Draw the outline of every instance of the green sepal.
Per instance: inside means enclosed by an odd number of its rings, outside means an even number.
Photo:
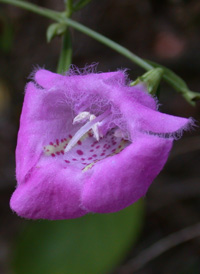
[[[188,102],[192,105],[195,106],[195,102],[199,100],[200,100],[200,93],[194,92],[189,89],[185,81],[171,70],[161,65],[151,61],[148,61],[149,65],[150,64],[156,68],[162,68],[164,72],[163,79],[167,82],[178,92],[182,94],[182,95],[185,99]]]
[[[135,81],[130,84],[130,86],[133,86],[139,84],[141,82],[145,83],[147,88],[148,92],[149,93],[153,95],[157,93],[158,92],[158,88],[160,84],[160,82],[162,78],[164,71],[162,68],[155,68],[150,70],[141,76],[136,79]]]
[[[187,88],[188,89],[183,90],[185,89],[182,90],[182,95],[185,99],[187,101],[192,105],[195,106],[195,103],[200,100],[200,93],[195,92],[190,90]]]
[[[46,34],[47,42],[49,42],[56,36],[58,36],[64,34],[66,30],[67,26],[66,24],[60,23],[54,23],[50,25],[47,30]]]
[[[91,0],[79,0],[78,2],[74,4],[73,9],[73,11],[77,11],[81,9],[91,2]]]

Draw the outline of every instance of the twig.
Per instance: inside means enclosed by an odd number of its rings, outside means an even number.
[[[138,270],[145,266],[148,263],[165,252],[178,245],[198,237],[200,237],[200,222],[192,226],[185,228],[166,237],[160,240],[148,248],[143,251],[137,256],[129,261],[128,263],[121,267],[117,273],[120,274],[128,274],[133,273]]]

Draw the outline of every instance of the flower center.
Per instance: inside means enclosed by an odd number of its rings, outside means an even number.
[[[101,136],[102,138],[103,136],[103,135],[99,129],[100,123],[101,122],[112,113],[110,111],[109,109],[102,114],[97,117],[95,115],[91,114],[88,112],[82,112],[75,117],[73,121],[73,124],[80,122],[82,122],[88,119],[90,120],[78,130],[70,141],[65,149],[65,153],[71,150],[84,135],[91,130],[92,130],[93,134],[97,141],[99,141]]]
[[[52,140],[49,144],[43,147],[45,155],[58,158],[65,163],[66,167],[73,165],[80,169],[84,172],[90,169],[98,162],[108,157],[110,157],[121,152],[124,148],[130,144],[130,142],[124,139],[124,134],[121,129],[115,126],[115,124],[113,128],[110,127],[112,120],[111,110],[107,110],[102,114],[96,117],[95,115],[88,112],[82,112],[77,115],[73,120],[73,124],[84,123],[83,127],[82,125],[76,132],[75,130],[77,126],[71,127],[68,132],[65,136],[59,134],[59,139]]]

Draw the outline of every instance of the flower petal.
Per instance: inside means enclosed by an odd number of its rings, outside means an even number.
[[[64,77],[64,76],[44,69],[40,69],[38,70],[37,70],[34,76],[34,81],[35,79],[36,83],[40,85],[41,87],[49,89],[50,88],[60,81],[63,81]]]
[[[157,110],[158,106],[157,105],[157,99],[153,97],[149,94],[147,89],[145,85],[146,84],[141,83],[131,87],[129,87],[126,93],[131,94],[131,95],[134,99],[135,100],[139,103],[145,106],[154,110]]]
[[[146,192],[153,180],[159,173],[163,167],[168,157],[169,152],[172,146],[173,140],[171,139],[166,139],[155,136],[144,135],[137,138],[131,145],[124,149],[121,153],[106,159],[100,162],[93,167],[93,175],[84,185],[82,196],[82,206],[89,211],[101,213],[108,213],[120,210],[130,205],[146,194]]]
[[[121,71],[112,72],[106,73],[94,73],[83,75],[72,75],[74,76],[67,75],[67,76],[54,73],[44,69],[41,69],[37,70],[34,76],[34,81],[35,79],[36,83],[45,88],[49,89],[53,87],[58,86],[59,81],[63,84],[67,84],[70,78],[71,77],[77,79],[80,83],[83,79],[84,83],[86,79],[86,83],[93,83],[99,81],[112,81],[110,82],[117,84],[115,83],[125,84],[125,80],[126,78],[125,74]]]
[[[194,123],[193,119],[189,118],[184,118],[163,113],[154,110],[136,102],[132,102],[129,98],[124,99],[120,106],[121,111],[124,115],[129,126],[129,130],[132,131],[133,137],[137,130],[144,132],[153,133],[159,134],[161,136],[166,137],[164,136],[176,138],[177,136],[181,135],[183,130],[188,130]]]
[[[160,113],[157,109],[156,100],[146,93],[145,86],[139,85],[133,87],[127,86],[127,80],[125,72],[121,71],[106,73],[94,73],[79,75],[72,71],[69,75],[64,76],[41,69],[35,73],[34,83],[27,84],[24,103],[21,117],[16,154],[16,171],[18,186],[11,199],[11,208],[23,217],[35,219],[41,218],[54,220],[80,217],[90,211],[104,213],[117,211],[131,204],[144,195],[153,180],[163,168],[176,135],[193,124],[192,120]],[[85,133],[70,151],[65,150],[70,141],[82,125],[73,125],[74,117],[85,110],[98,118],[109,110],[109,115],[101,123],[102,137],[98,143],[90,132]],[[117,130],[122,134],[116,135]]]
[[[45,219],[56,220],[61,219],[76,218],[82,216],[88,212],[80,208],[80,194],[82,185],[80,183],[81,181],[79,177],[83,175],[82,174],[72,169],[67,168],[67,169],[62,168],[58,163],[52,162],[51,164],[41,165],[38,164],[32,172],[27,182],[22,184],[16,189],[11,198],[10,205],[11,207],[19,216],[32,219]]]
[[[58,138],[62,138],[69,132],[71,125],[71,111],[66,103],[62,103],[62,100],[64,100],[64,96],[62,92],[61,93],[52,91],[51,93],[45,90],[37,88],[33,83],[29,83],[26,88],[26,92],[21,116],[20,121],[20,127],[18,135],[18,139],[16,151],[16,172],[18,183],[23,182],[26,178],[26,176],[39,160],[43,153],[43,147]]]

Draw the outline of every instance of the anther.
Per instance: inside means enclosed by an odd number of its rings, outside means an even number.
[[[72,138],[69,142],[66,148],[65,147],[65,152],[67,152],[73,148],[82,137],[84,135],[91,129],[92,129],[97,140],[98,142],[100,138],[101,137],[98,131],[98,123],[104,119],[109,115],[110,115],[110,110],[107,110],[102,114],[97,117],[93,115],[89,114],[90,116],[90,121],[88,122],[79,129]],[[81,113],[75,117],[72,123],[80,121]],[[88,115],[84,114],[83,116],[85,116],[83,119]],[[76,117],[79,116],[79,118]]]

